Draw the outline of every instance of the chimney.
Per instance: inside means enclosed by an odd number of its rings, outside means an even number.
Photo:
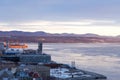
[[[39,42],[38,45],[38,53],[41,54],[42,54],[42,42]]]

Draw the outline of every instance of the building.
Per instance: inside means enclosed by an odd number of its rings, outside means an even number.
[[[47,63],[51,62],[51,56],[46,54],[33,54],[25,55],[26,54],[22,55],[19,56],[21,64],[22,63]]]
[[[14,76],[12,72],[7,68],[0,71],[0,80],[13,80]]]
[[[40,65],[27,65],[26,68],[27,68],[33,72],[38,72],[41,77],[47,79],[49,76],[50,78],[50,67],[48,67]]]
[[[7,68],[13,68],[17,66],[18,66],[18,64],[10,61],[1,61],[0,64],[0,70]]]
[[[27,80],[32,80],[30,79],[34,80],[32,79],[39,80],[47,80],[50,76],[50,68],[45,66],[39,65],[20,65],[17,69],[15,75],[15,77],[21,80],[21,79],[24,80],[24,79]]]

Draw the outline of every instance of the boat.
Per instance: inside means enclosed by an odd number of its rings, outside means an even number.
[[[29,45],[25,44],[20,43],[22,44],[18,43],[9,43],[8,46],[10,48],[23,48],[24,49],[29,47],[27,46]]]

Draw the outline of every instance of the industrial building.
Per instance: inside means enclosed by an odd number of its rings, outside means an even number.
[[[20,62],[23,63],[49,63],[51,60],[51,56],[46,54],[31,54],[29,55],[20,55],[19,58]]]
[[[10,48],[9,47],[5,48],[3,43],[0,43],[0,59],[5,60],[17,62],[26,63],[47,63],[51,62],[51,56],[47,54],[42,53],[42,44],[40,41],[38,44],[38,49],[36,50],[31,50],[27,49],[29,50],[25,50],[22,48],[17,48],[19,47],[22,45],[19,46],[18,43],[16,47],[16,44],[15,47],[14,46],[14,45],[10,46],[13,47],[15,48]]]

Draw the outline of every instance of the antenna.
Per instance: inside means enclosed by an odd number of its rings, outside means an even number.
[[[75,68],[75,61],[71,61],[71,67],[74,68]]]

